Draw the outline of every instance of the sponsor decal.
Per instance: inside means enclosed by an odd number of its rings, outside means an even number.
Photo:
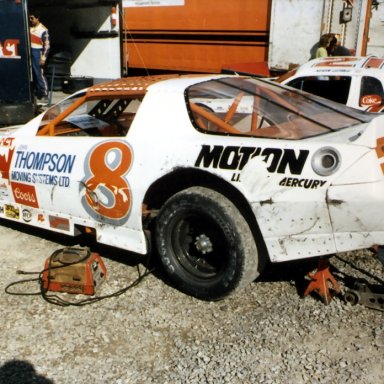
[[[28,209],[23,209],[22,212],[22,219],[26,222],[30,222],[32,219],[32,212]]]
[[[20,40],[18,39],[14,39],[10,38],[0,42],[0,59],[20,59],[21,57],[19,54],[19,50]]]
[[[289,177],[285,177],[280,181],[279,185],[282,186],[293,187],[297,187],[307,189],[316,189],[316,188],[324,186],[325,183],[326,185],[326,180],[306,179],[295,178]]]
[[[267,169],[269,173],[286,173],[288,169],[293,174],[301,174],[303,168],[309,153],[309,150],[301,150],[297,153],[292,149],[268,148],[253,147],[221,146],[216,145],[212,147],[208,145],[202,145],[202,148],[195,162],[195,166],[200,167],[207,168],[211,167],[215,168],[233,170],[242,170],[249,160],[256,156],[265,156],[265,162],[271,162]]]
[[[381,105],[377,105],[369,106],[366,110],[367,112],[371,112],[375,113],[382,112],[384,109],[384,105],[379,104]]]
[[[70,223],[68,219],[66,218],[65,218],[54,216],[49,215],[49,224],[51,228],[61,230],[69,231],[70,227]]]
[[[226,147],[217,145],[213,146],[203,145],[194,165],[201,168],[216,168],[237,171],[232,174],[231,181],[236,182],[240,182],[240,172],[248,162],[251,159],[257,156],[264,157],[263,161],[266,165],[266,169],[269,173],[280,174],[284,174],[301,175],[305,164],[309,154],[309,150],[300,150],[273,148],[266,148],[242,146],[228,146]],[[292,177],[284,177],[279,183],[280,186],[301,188],[308,189],[314,189],[322,187],[326,184],[326,180],[311,179]]]
[[[10,137],[5,137],[7,138],[1,138],[0,141],[0,146],[7,147],[12,147],[13,145],[14,138]]]
[[[43,223],[45,222],[45,218],[44,214],[40,213],[39,212],[38,217],[37,219],[39,223]]]
[[[4,179],[9,180],[9,173],[10,167],[12,160],[14,152],[14,148],[10,148],[5,154],[0,154],[0,169],[1,177]]]
[[[16,158],[14,167],[23,169],[32,170],[47,171],[59,173],[71,173],[76,157],[76,155],[61,154],[55,153],[38,152],[30,151],[25,151],[17,150],[16,153]]]
[[[63,174],[71,174],[76,159],[76,155],[60,153],[37,152],[33,151],[25,151],[19,149],[14,156],[16,157],[13,169],[11,173],[11,181],[28,183],[50,185],[55,186],[66,187],[70,187],[70,178]],[[31,172],[33,171],[40,171],[38,172]]]
[[[67,176],[62,176],[47,174],[37,173],[33,173],[17,171],[11,171],[11,181],[26,182],[36,184],[52,185],[54,186],[69,187],[70,183],[70,178]]]
[[[355,65],[356,59],[352,57],[336,57],[338,58],[332,57],[328,57],[330,58],[326,58],[319,63],[313,66],[316,67],[327,67],[325,66],[331,67],[335,66],[340,67],[354,67]]]
[[[132,148],[124,141],[113,140],[104,142],[96,145],[90,150],[86,157],[84,164],[84,177],[80,184],[81,203],[89,215],[95,219],[115,225],[121,225],[127,221],[131,207],[132,201],[131,190],[127,180],[126,175],[131,167],[133,156]]]
[[[19,219],[20,217],[20,213],[19,208],[16,207],[12,205],[8,204],[7,203],[4,207],[5,211],[5,216],[9,218],[15,219]]]
[[[273,148],[268,148],[241,146],[225,146],[216,145],[212,146],[208,145],[203,145],[195,163],[195,167],[206,168],[216,168],[235,171],[241,171],[248,162],[248,161],[256,156],[263,156],[265,164],[269,164],[266,168],[269,173],[273,173],[284,174],[288,172],[294,175],[300,175],[302,171],[309,154],[309,150],[300,150]],[[231,181],[240,181],[240,173],[233,173]]]
[[[370,95],[366,95],[361,98],[360,103],[361,106],[372,106],[381,105],[382,101],[381,97],[379,95],[371,94]]]
[[[35,187],[30,185],[18,183],[16,182],[11,182],[11,185],[14,198],[16,203],[17,203],[25,205],[32,207],[37,208],[39,207],[36,193],[35,188]]]

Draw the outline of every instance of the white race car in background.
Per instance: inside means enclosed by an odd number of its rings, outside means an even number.
[[[268,257],[272,263],[332,254],[336,252],[360,249],[384,243],[384,117],[362,113],[332,102],[266,81],[237,76],[208,75],[125,78],[93,86],[52,107],[23,126],[2,129],[0,139],[0,217],[71,235],[86,231],[95,233],[97,241],[141,254],[149,252],[150,232],[165,269],[176,286],[186,293],[204,299],[219,299],[254,280],[262,270]]]
[[[357,109],[365,110],[371,112],[382,112],[384,109],[384,59],[372,56],[366,57],[356,57],[344,56],[342,57],[331,57],[315,59],[310,61],[278,78],[277,81],[283,84],[344,104]]]

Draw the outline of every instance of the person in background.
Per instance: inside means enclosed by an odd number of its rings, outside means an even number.
[[[347,48],[341,45],[341,36],[338,34],[331,34],[332,38],[329,46],[327,50],[329,56],[351,56],[351,51]]]
[[[318,47],[316,51],[315,56],[316,58],[327,57],[328,57],[328,50],[331,42],[333,38],[333,35],[331,34],[326,34],[322,35],[319,41]]]
[[[30,33],[31,53],[33,80],[37,99],[42,100],[44,102],[48,102],[48,86],[47,81],[44,75],[44,68],[48,55],[50,47],[50,42],[48,30],[40,21],[40,13],[36,10],[31,10],[29,13]]]

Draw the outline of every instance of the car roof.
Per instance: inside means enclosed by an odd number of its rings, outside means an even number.
[[[296,76],[321,74],[328,73],[326,74],[340,73],[347,74],[362,73],[366,74],[369,71],[376,71],[378,70],[384,74],[384,59],[373,56],[363,57],[345,56],[339,57],[331,57],[314,59],[296,68]]]
[[[174,74],[163,74],[161,75],[154,75],[131,77],[127,77],[116,79],[111,81],[98,84],[92,86],[87,89],[87,98],[108,96],[109,97],[118,97],[142,95],[145,94],[149,87],[164,81],[179,79],[178,83],[183,91],[186,84],[187,85],[196,82],[224,76],[225,75],[209,74],[205,75],[201,74],[190,74],[186,75]],[[180,78],[184,80],[184,83],[180,82]]]
[[[134,77],[126,77],[98,84],[92,86],[87,89],[87,96],[97,96],[97,97],[105,95],[111,96],[114,95],[117,97],[126,96],[132,96],[145,93],[149,86],[164,80],[173,79],[180,77],[179,75],[175,74],[169,75],[142,76]]]

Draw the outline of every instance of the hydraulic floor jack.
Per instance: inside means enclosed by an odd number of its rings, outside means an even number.
[[[341,289],[338,283],[335,279],[330,271],[330,265],[329,258],[320,258],[316,272],[308,274],[310,281],[304,293],[304,297],[314,292],[315,292],[319,295],[324,304],[329,304],[335,295],[341,294]],[[384,311],[384,285],[371,284],[367,281],[362,279],[356,279],[353,284],[353,286],[344,293],[344,300],[353,305],[359,304],[364,305],[370,308]],[[374,248],[376,253],[376,257],[384,266],[384,246],[379,246]]]

